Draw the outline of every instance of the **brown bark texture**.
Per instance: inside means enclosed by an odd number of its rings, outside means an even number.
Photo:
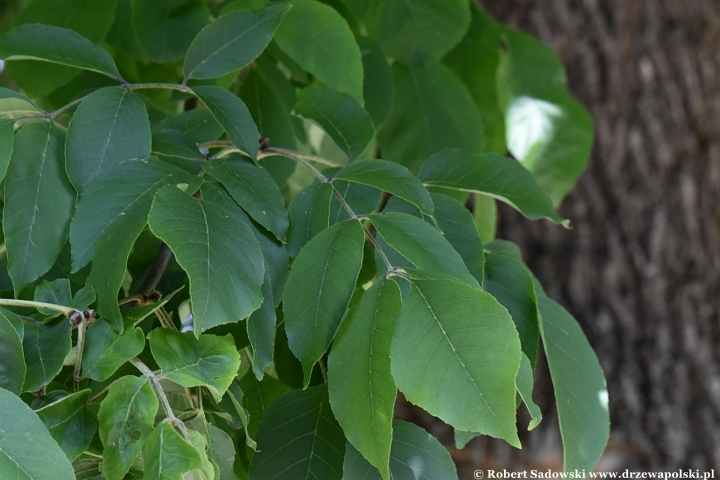
[[[484,7],[501,22],[536,35],[558,52],[567,69],[570,90],[591,111],[597,127],[593,156],[575,191],[565,201],[560,212],[571,220],[574,228],[568,231],[545,222],[529,222],[507,209],[502,209],[499,236],[519,243],[527,262],[551,295],[577,317],[598,355],[609,384],[612,432],[609,448],[600,464],[601,469],[630,469],[635,471],[686,468],[710,469],[720,467],[720,218],[720,2],[709,0],[483,0]],[[547,374],[540,374],[537,396],[550,417],[525,439],[530,452],[507,452],[508,460],[560,454]]]

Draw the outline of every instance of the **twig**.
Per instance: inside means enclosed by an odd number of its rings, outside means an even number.
[[[172,256],[172,252],[168,245],[163,242],[154,261],[143,282],[139,288],[137,293],[143,295],[148,295],[155,289],[166,270]]]
[[[82,359],[85,341],[85,336],[87,325],[87,321],[84,315],[77,326],[77,334],[76,357],[73,369],[73,378],[75,391],[79,391],[82,367]]]
[[[1,298],[0,301],[0,306],[10,306],[23,307],[52,310],[61,313],[71,320],[78,315],[80,315],[78,319],[83,316],[83,312],[74,308],[42,302],[14,299]]]

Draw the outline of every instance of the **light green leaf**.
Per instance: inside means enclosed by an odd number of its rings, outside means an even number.
[[[20,117],[38,114],[44,112],[39,108],[27,97],[21,93],[2,87],[0,87],[0,116],[7,118],[14,119]]]
[[[333,179],[337,179],[369,185],[384,190],[417,206],[424,215],[433,215],[433,202],[430,195],[419,180],[404,167],[392,162],[381,160],[363,160],[346,165],[333,175]]]
[[[289,224],[288,237],[288,251],[291,257],[296,257],[304,245],[329,225],[330,203],[333,193],[333,187],[328,183],[317,182],[303,189],[293,198],[288,207]]]
[[[225,131],[233,144],[255,160],[257,156],[259,144],[259,133],[250,113],[241,99],[229,91],[217,86],[194,86],[192,90],[205,105]]]
[[[71,465],[66,456],[51,436],[46,427],[38,417],[20,398],[3,388],[0,388],[0,411],[13,413],[0,415],[0,431],[4,433],[0,437],[0,471],[9,478],[40,480],[74,480],[75,476]]]
[[[22,319],[17,315],[7,310],[0,308],[0,387],[9,391],[16,395],[21,393],[27,370],[23,352],[22,340],[24,330]]]
[[[124,376],[112,383],[108,393],[101,403],[98,414],[99,430],[99,436],[104,447],[102,469],[106,480],[121,480],[129,470],[152,431],[154,421],[159,405],[158,400],[147,379],[130,376]]]
[[[217,122],[211,113],[205,109],[195,109],[188,111],[184,111],[173,117],[166,117],[154,126],[154,130],[163,130],[168,129],[180,131],[196,144],[217,139],[222,134],[223,129]]]
[[[107,51],[96,45],[86,38],[72,30],[55,26],[40,24],[29,24],[17,27],[0,37],[0,58],[7,60],[37,60],[65,65],[92,71],[109,76],[117,81],[123,81],[112,58]]]
[[[385,56],[376,43],[367,37],[357,36],[356,40],[361,49],[364,73],[363,90],[366,110],[370,115],[376,127],[380,127],[386,119],[392,105],[393,96],[392,73]]]
[[[314,365],[326,352],[345,313],[353,292],[362,263],[364,239],[364,233],[360,222],[356,220],[350,220],[337,224],[321,232],[305,245],[294,262],[283,294],[283,310],[285,317],[285,327],[290,348],[303,365],[304,377],[304,386],[308,385]]]
[[[152,153],[162,160],[177,166],[193,174],[198,174],[202,169],[203,165],[206,161],[205,155],[201,153],[196,143],[194,142],[181,131],[173,129],[156,129],[152,130]]]
[[[133,0],[132,5],[132,19],[135,35],[141,47],[151,59],[158,63],[170,62],[182,58],[195,37],[209,21],[210,12],[204,2],[200,0]]]
[[[234,156],[229,158],[221,159],[206,163],[203,168],[210,175],[218,180],[227,190],[236,202],[256,221],[275,235],[278,240],[284,243],[288,225],[288,220],[283,198],[277,185],[272,178],[263,168],[259,167],[239,156]]]
[[[106,169],[129,160],[146,159],[151,153],[151,134],[147,111],[141,99],[130,90],[107,87],[90,94],[78,107],[69,125],[66,149],[66,168],[71,181],[80,193]]]
[[[216,468],[208,457],[207,447],[207,443],[203,434],[195,430],[187,430],[189,443],[193,446],[200,457],[201,461],[201,466],[194,470],[184,476],[183,480],[215,480]],[[164,469],[160,472],[164,477],[165,473]]]
[[[233,470],[236,453],[234,444],[232,439],[226,432],[211,424],[207,424],[209,449],[208,447],[208,454],[210,458],[218,466],[219,474],[218,480],[239,480]]]
[[[478,287],[479,283],[470,273],[462,258],[452,247],[440,231],[417,217],[403,213],[389,212],[390,213],[373,214],[367,215],[384,241],[420,269],[450,275],[470,285]]]
[[[51,123],[33,123],[24,127],[17,133],[13,152],[5,183],[5,199],[2,223],[7,250],[8,270],[16,293],[48,271],[53,265],[67,238],[70,219],[75,201],[75,193],[64,172],[64,134]]]
[[[165,187],[156,194],[148,219],[151,230],[171,247],[180,266],[188,273],[195,334],[199,335],[203,331],[214,326],[237,321],[248,316],[262,304],[262,296],[260,291],[264,271],[262,251],[248,226],[229,209],[206,201],[198,201],[174,187]]]
[[[391,346],[392,373],[398,387],[410,402],[417,405],[458,429],[485,433],[505,440],[513,446],[520,447],[515,426],[515,380],[520,362],[520,343],[510,315],[491,295],[449,277],[410,271],[412,286],[403,303],[396,325]]]
[[[24,326],[23,347],[27,371],[22,391],[34,392],[39,390],[53,379],[62,369],[64,360],[71,350],[71,326],[67,318],[62,318],[52,323],[36,324],[28,324]]]
[[[390,368],[390,344],[396,319],[401,306],[400,290],[395,282],[381,278],[363,294],[359,304],[354,307],[340,327],[328,359],[328,379],[330,403],[347,439],[373,465],[381,471],[383,479],[388,480],[390,476],[388,465],[391,450],[393,409],[397,392]]]
[[[307,88],[300,90],[295,108],[296,113],[317,123],[332,139],[337,146],[348,155],[351,161],[358,158],[375,136],[375,130],[370,116],[357,102],[353,97],[320,84],[317,84]]]
[[[340,92],[350,94],[362,107],[363,103],[363,70],[361,54],[351,30],[344,18],[331,7],[318,2],[307,0],[292,0],[293,7],[286,15],[276,33],[275,40],[281,49],[303,68],[328,86]]]
[[[7,120],[0,120],[0,182],[4,179],[6,173],[12,156],[14,140],[14,120],[9,119]],[[2,100],[0,98],[0,105],[2,104]],[[1,110],[0,115],[2,115]]]
[[[243,377],[239,382],[243,392],[243,404],[249,414],[249,418],[248,431],[251,437],[255,437],[257,433],[260,421],[271,402],[285,393],[291,390],[289,386],[270,376],[265,376],[262,381],[258,380],[256,376],[248,374]]]
[[[432,156],[423,164],[418,176],[427,186],[442,187],[458,190],[481,193],[493,197],[510,205],[530,219],[545,218],[568,227],[568,221],[556,216],[551,199],[538,187],[530,173],[519,163],[512,159],[492,154],[475,154],[459,149],[446,149]]]
[[[103,381],[107,379],[121,366],[129,360],[142,352],[145,344],[145,337],[141,328],[126,328],[122,334],[117,333],[112,327],[110,323],[99,319],[87,332],[82,361],[82,377],[98,381]]]
[[[456,468],[447,450],[440,442],[422,428],[401,420],[393,420],[393,440],[390,455],[390,470],[393,480],[457,480]],[[380,474],[352,445],[347,445],[344,463],[344,480],[378,480],[382,478]]]
[[[533,368],[527,356],[523,353],[521,358],[521,362],[516,381],[516,387],[532,418],[528,426],[528,431],[533,429],[542,421],[542,414],[540,409],[534,402],[532,398],[533,385],[534,381]]]
[[[592,118],[586,109],[572,97],[567,88],[564,68],[557,55],[553,50],[532,36],[503,27],[500,34],[506,48],[502,50],[497,75],[498,94],[505,117],[507,148],[527,168],[531,171],[541,189],[549,195],[555,205],[559,204],[564,197],[573,187],[586,165],[591,153],[594,133]]]
[[[344,436],[331,411],[326,386],[318,386],[303,390],[296,390],[289,392],[276,400],[269,406],[260,423],[257,438],[259,450],[253,457],[250,465],[249,480],[262,480],[274,478],[314,478],[326,480],[339,480],[343,479]]]
[[[563,307],[545,295],[540,284],[536,280],[535,285],[538,296],[538,303],[541,316],[540,332],[553,383],[564,450],[564,471],[583,470],[592,471],[604,450],[608,440],[610,427],[608,405],[608,394],[604,374],[595,354],[577,322]]]
[[[229,334],[222,337],[214,335],[204,334],[196,338],[189,332],[183,333],[167,329],[153,329],[148,336],[153,356],[161,368],[164,377],[185,387],[206,386],[219,403],[221,398],[237,374],[240,364],[240,355],[236,349],[233,337]]]
[[[378,133],[378,140],[385,159],[398,162],[409,168],[411,172],[416,172],[422,163],[431,155],[443,149],[455,147],[478,153],[483,151],[483,140],[482,123],[478,112],[467,89],[456,75],[444,65],[437,65],[429,68],[407,67],[396,63],[392,69],[393,73],[394,97],[393,105],[389,116]]]
[[[257,451],[257,445],[251,436],[249,430],[249,420],[250,414],[243,405],[244,393],[239,383],[233,380],[228,390],[228,396],[230,399],[240,420],[242,426],[245,432],[246,445],[254,451]]]
[[[387,55],[406,64],[433,64],[439,61],[463,36],[470,22],[470,9],[466,0],[343,0],[344,4],[351,10],[364,25],[371,37],[379,43]]]
[[[260,10],[239,10],[225,14],[203,29],[192,42],[185,58],[184,69],[185,79],[201,79],[216,78],[241,68],[253,61],[267,46],[286,12],[291,8],[287,5],[276,5]]]
[[[145,469],[143,480],[180,480],[183,474],[203,467],[202,456],[193,445],[182,438],[172,425],[167,421],[162,421],[155,429],[148,438],[143,447],[143,454]]]
[[[87,449],[95,434],[97,427],[96,422],[86,408],[86,403],[90,396],[91,390],[83,390],[64,397],[35,411],[38,416],[70,461],[72,461]]]

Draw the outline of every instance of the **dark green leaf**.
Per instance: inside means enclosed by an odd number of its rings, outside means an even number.
[[[250,465],[249,480],[262,480],[274,478],[314,478],[326,480],[339,480],[343,478],[344,437],[341,429],[332,415],[327,395],[327,390],[323,385],[302,391],[298,390],[291,391],[274,401],[268,408],[261,421],[257,437],[259,452],[255,454]]]
[[[195,109],[188,111],[184,111],[173,117],[166,117],[154,126],[154,130],[159,130],[172,129],[180,131],[196,144],[217,139],[221,135],[224,130],[217,122],[211,113],[205,109]]]
[[[55,26],[39,24],[21,25],[0,37],[0,57],[6,60],[20,59],[25,60],[31,59],[60,64],[92,71],[109,76],[119,81],[122,79],[112,58],[106,51],[81,35],[71,30]]]
[[[364,160],[358,162],[354,162],[344,167],[334,174],[332,178],[353,182],[365,184],[384,190],[417,206],[423,214],[433,215],[433,202],[430,195],[419,180],[404,167],[395,163],[382,160]]]
[[[447,274],[474,286],[479,286],[478,281],[471,275],[462,258],[452,247],[439,230],[416,217],[404,213],[391,212],[379,214],[371,214],[369,217],[377,231],[384,241],[420,269]]]
[[[362,263],[363,254],[364,234],[361,224],[356,220],[348,220],[324,230],[307,243],[299,253],[292,267],[283,295],[283,309],[285,317],[285,326],[290,348],[303,365],[305,387],[307,386],[315,363],[325,354],[345,313],[353,292]]]
[[[492,296],[478,289],[447,277],[411,271],[412,285],[402,305],[391,344],[392,373],[398,387],[410,402],[419,406],[458,429],[479,432],[503,439],[515,446],[520,447],[515,426],[515,379],[520,363],[520,343],[510,315]]]
[[[241,68],[253,61],[265,48],[270,41],[284,15],[289,9],[289,5],[276,5],[260,10],[239,10],[225,14],[203,29],[193,41],[189,48],[185,59],[184,68],[185,79],[201,79],[216,78]]]
[[[303,246],[320,232],[329,226],[330,203],[333,193],[333,187],[328,183],[317,182],[303,189],[293,198],[288,208],[288,212],[290,223],[288,233],[288,251],[291,257],[296,257]]]
[[[71,181],[78,191],[82,192],[88,184],[100,175],[104,170],[128,160],[145,159],[151,154],[151,134],[147,111],[142,100],[130,90],[107,87],[92,93],[81,103],[71,121],[69,126],[66,150],[66,168]]]
[[[61,131],[51,123],[33,123],[22,128],[16,135],[14,148],[5,183],[5,198],[3,220],[3,229],[7,248],[8,270],[16,292],[48,271],[53,265],[67,238],[70,219],[75,201],[75,193],[65,174],[63,149],[65,138]]]
[[[568,226],[568,221],[556,216],[551,199],[536,185],[532,175],[519,163],[512,159],[492,154],[479,155],[458,149],[447,149],[432,156],[422,165],[418,177],[427,185],[480,193],[493,197],[511,205],[528,218],[533,219],[546,218],[554,222]]]
[[[249,432],[249,413],[243,404],[244,393],[240,385],[235,380],[230,386],[227,393],[235,409],[235,412],[239,418],[242,426],[245,431],[246,445],[254,451],[257,451],[257,444],[252,438]]]
[[[190,281],[190,293],[196,335],[214,326],[237,321],[246,317],[260,306],[262,299],[260,288],[263,281],[263,256],[257,241],[246,224],[229,209],[204,201],[198,201],[174,187],[165,187],[156,194],[148,221],[153,232],[170,246],[178,263],[188,274]]]
[[[305,70],[333,89],[351,95],[359,104],[363,106],[363,71],[361,54],[348,24],[332,7],[310,0],[292,0],[293,7],[286,15],[276,33],[275,40],[282,50]]]
[[[370,116],[357,102],[352,96],[318,84],[300,91],[295,109],[298,114],[317,123],[332,139],[337,146],[348,155],[351,161],[359,157],[375,136],[375,130]]]
[[[379,127],[386,119],[392,105],[393,93],[392,74],[386,58],[376,43],[366,37],[358,36],[356,39],[361,49],[364,73],[363,90],[366,111],[370,114],[375,126]]]
[[[94,303],[96,299],[96,295],[94,289],[91,285],[87,285],[76,292],[69,306],[82,311],[87,309],[87,307]]]
[[[564,471],[583,470],[592,471],[606,447],[610,427],[608,407],[608,394],[604,374],[593,350],[575,319],[560,305],[545,295],[540,284],[536,281],[539,308],[541,316],[540,331],[553,383],[564,450]]]
[[[259,133],[250,113],[241,99],[229,91],[217,86],[197,86],[192,90],[205,105],[225,131],[233,144],[255,160],[257,156],[259,141]]]
[[[75,477],[72,466],[63,452],[52,437],[45,426],[35,413],[18,397],[0,387],[0,411],[5,412],[0,418],[0,450],[3,454],[0,458],[0,470],[4,477],[11,478],[35,480],[73,480]]]
[[[112,327],[110,323],[99,319],[87,332],[82,362],[82,377],[98,381],[103,381],[109,378],[121,365],[142,352],[145,344],[144,332],[139,328],[126,328],[122,334],[117,333]]]
[[[0,308],[0,387],[9,391],[17,395],[21,393],[27,370],[23,353],[22,339],[24,334],[24,330],[22,320],[19,316],[7,310]]]
[[[540,409],[534,402],[532,398],[533,385],[534,381],[533,368],[527,356],[523,353],[520,366],[516,380],[516,388],[532,417],[527,430],[533,430],[542,420],[542,414]]]
[[[197,174],[202,170],[203,165],[206,161],[205,155],[201,153],[196,143],[179,130],[171,129],[154,129],[152,133],[152,152],[159,158],[167,162],[182,168],[190,173]]]
[[[458,480],[455,466],[448,452],[440,442],[422,428],[401,420],[393,420],[393,440],[390,455],[390,470],[393,480]],[[344,463],[344,480],[378,480],[382,478],[380,474],[352,445],[347,445]]]
[[[401,306],[400,290],[395,282],[381,279],[364,293],[359,304],[355,306],[340,327],[328,359],[328,377],[330,404],[349,442],[362,453],[365,458],[381,472],[384,479],[388,480],[390,473],[388,469],[392,438],[392,426],[393,410],[397,393],[390,366],[390,344],[396,319]]]
[[[193,39],[209,21],[209,10],[202,0],[134,0],[132,4],[133,24],[136,38],[142,48],[153,61],[161,63],[177,60],[183,57]]]
[[[90,396],[91,390],[83,390],[62,398],[37,410],[36,413],[71,462],[87,449],[95,434],[97,427],[96,422],[86,408],[86,403]]]
[[[275,235],[278,240],[284,241],[288,226],[288,219],[282,196],[276,184],[270,175],[263,169],[239,156],[212,161],[204,165],[204,170],[222,183],[233,198],[252,218]]]
[[[159,405],[158,401],[147,379],[130,376],[125,376],[113,382],[106,397],[101,402],[98,414],[99,430],[99,435],[104,447],[102,468],[106,480],[122,480],[135,460],[153,429],[153,424]]]
[[[66,278],[62,278],[51,281],[45,280],[36,287],[34,293],[34,301],[64,306],[70,306],[71,300],[71,291],[70,280]],[[51,316],[59,316],[58,311],[39,308],[38,311],[44,315]]]
[[[22,391],[34,392],[39,390],[53,379],[61,371],[65,358],[72,350],[71,337],[71,326],[67,318],[62,318],[52,323],[38,324],[29,324],[24,326],[23,349],[27,371]]]
[[[240,364],[240,355],[235,347],[233,337],[229,334],[222,337],[204,334],[196,338],[190,332],[182,333],[167,329],[153,329],[148,336],[153,356],[161,368],[163,377],[186,387],[206,386],[218,402],[237,374]]]
[[[240,381],[240,385],[244,394],[243,397],[243,404],[250,416],[249,419],[248,429],[250,436],[255,437],[260,421],[271,402],[285,393],[290,391],[290,387],[278,380],[270,376],[265,376],[262,381],[258,380],[255,375],[246,375]]]
[[[4,179],[6,173],[12,156],[14,139],[14,120],[0,120],[0,182]],[[2,100],[0,98],[0,104],[2,104]]]
[[[263,370],[271,364],[273,359],[276,325],[277,320],[273,298],[272,285],[272,280],[266,270],[265,279],[262,286],[263,302],[260,308],[251,314],[247,321],[247,335],[253,349],[253,359],[252,364],[254,374],[261,380],[264,375]]]
[[[172,425],[167,421],[162,421],[148,437],[143,448],[143,454],[145,469],[144,480],[151,480],[180,479],[183,474],[196,469],[202,468],[203,464],[201,455],[193,445],[182,438]]]

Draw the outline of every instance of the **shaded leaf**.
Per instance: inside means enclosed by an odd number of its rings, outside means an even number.
[[[167,162],[184,169],[190,173],[197,174],[202,170],[203,165],[206,161],[205,155],[201,153],[196,143],[179,130],[171,129],[156,129],[152,130],[152,152],[159,158]]]
[[[285,393],[291,390],[289,386],[282,382],[270,376],[265,376],[262,381],[258,380],[254,375],[246,375],[239,381],[243,392],[243,404],[249,414],[249,418],[248,431],[251,437],[255,437],[260,421],[271,402]]]
[[[285,327],[290,348],[303,365],[304,377],[304,385],[307,386],[314,366],[327,350],[344,315],[353,292],[362,263],[363,254],[364,234],[361,224],[356,220],[348,220],[324,230],[307,243],[299,253],[292,267],[283,295],[283,309],[285,317]]]
[[[178,292],[184,288],[184,285],[168,295],[164,295],[159,301],[146,305],[121,309],[123,321],[132,324],[133,326],[137,325],[161,307],[167,304]]]
[[[379,127],[386,119],[392,105],[393,95],[392,73],[385,56],[376,43],[367,37],[357,36],[356,40],[361,50],[364,74],[363,85],[363,94],[365,101],[365,109],[370,115],[375,126]]]
[[[161,130],[172,129],[180,131],[191,140],[197,144],[218,139],[224,130],[213,117],[212,113],[205,109],[195,109],[188,111],[184,111],[173,117],[166,117],[154,126],[154,130]]]
[[[7,390],[16,395],[20,395],[26,375],[27,369],[23,352],[22,339],[24,335],[24,328],[22,320],[19,316],[8,310],[0,308],[0,388]]]
[[[71,291],[70,280],[66,278],[62,278],[51,281],[44,280],[35,288],[34,295],[34,301],[64,306],[70,306],[71,302]],[[44,315],[51,316],[58,316],[61,314],[54,310],[38,308],[38,311]]]
[[[95,434],[97,427],[96,422],[86,408],[86,403],[90,396],[91,390],[83,390],[64,397],[37,410],[36,413],[71,462],[87,449]]]
[[[43,112],[38,106],[23,94],[0,86],[0,115],[3,117],[12,119],[25,116],[34,115]]]
[[[129,360],[142,352],[145,344],[145,337],[143,331],[139,328],[126,328],[122,334],[117,333],[108,321],[98,320],[87,332],[82,361],[82,377],[98,381],[103,381],[107,379],[121,366]]]
[[[245,431],[246,445],[254,451],[257,451],[257,445],[251,436],[249,430],[249,413],[243,405],[244,393],[240,385],[236,382],[232,382],[228,390],[228,396],[230,399],[240,420],[242,426]]]
[[[183,474],[203,466],[202,457],[196,448],[190,443],[182,438],[172,425],[167,421],[163,421],[152,432],[143,446],[143,455],[145,467],[144,480],[151,480],[180,479]]]
[[[235,461],[236,452],[232,438],[226,432],[211,424],[207,424],[208,434],[208,454],[210,458],[218,466],[219,476],[219,480],[236,480],[238,479],[233,470],[233,465]]]
[[[527,356],[523,353],[520,366],[516,380],[516,388],[532,417],[527,430],[533,430],[542,420],[542,414],[540,409],[534,402],[532,398],[533,384],[534,383],[533,368]]]
[[[288,237],[288,252],[292,257],[296,257],[304,245],[329,225],[330,203],[334,188],[328,183],[316,182],[305,188],[295,195],[288,207],[289,224]]]
[[[34,392],[39,390],[53,379],[62,369],[65,358],[71,351],[71,326],[67,318],[62,318],[52,323],[36,324],[28,324],[24,326],[23,349],[27,371],[22,391]]]
[[[253,354],[252,365],[254,374],[261,380],[264,375],[263,370],[272,363],[273,357],[277,318],[276,317],[272,288],[272,280],[266,270],[265,277],[261,290],[264,298],[261,307],[251,314],[247,321],[247,335],[253,350]]]
[[[0,120],[0,182],[4,179],[6,173],[12,156],[14,139],[14,120]],[[2,104],[2,100],[0,100],[0,105]],[[2,113],[0,110],[0,116]]]

